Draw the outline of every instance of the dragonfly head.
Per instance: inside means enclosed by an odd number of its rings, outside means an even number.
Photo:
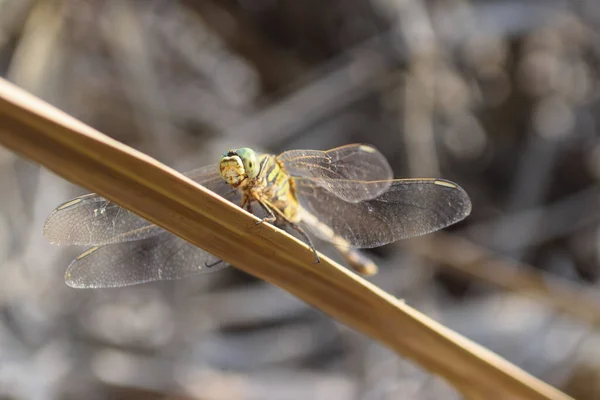
[[[221,158],[219,165],[219,171],[222,178],[231,186],[236,187],[245,179],[248,178],[253,179],[257,177],[260,170],[259,160],[257,155],[251,148],[239,148],[241,149],[231,150],[225,153]]]

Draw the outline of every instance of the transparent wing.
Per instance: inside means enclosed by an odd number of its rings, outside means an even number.
[[[108,244],[139,240],[155,236],[165,231],[133,213],[95,194],[88,194],[69,201],[56,208],[47,219],[44,226],[44,235],[52,244],[85,245],[99,246]],[[240,194],[231,188],[219,175],[217,165],[210,165],[185,173],[186,176],[218,194],[230,201],[240,204]]]
[[[65,280],[69,286],[79,288],[98,288],[127,286],[151,281],[176,279],[207,272],[214,272],[228,266],[225,262],[221,262],[211,267],[205,267],[217,262],[218,258],[203,250],[164,230],[159,235],[142,240],[119,243],[106,246],[94,247],[83,253],[72,262],[66,271]]]
[[[303,208],[320,222],[328,226],[332,232],[328,232],[312,224],[307,224],[309,218],[304,218],[304,224],[313,234],[327,241],[334,241],[331,233],[338,235],[355,247],[362,248],[376,247],[402,239],[421,235],[439,230],[463,219],[470,213],[471,204],[467,193],[457,185],[449,181],[434,179],[404,179],[391,181],[388,190],[376,198],[356,203],[346,202],[322,187],[314,184],[311,179],[300,178],[296,179],[296,192],[299,202]],[[350,192],[353,188],[359,191],[361,187],[376,184],[372,182],[347,181],[343,184]]]
[[[310,178],[314,184],[324,188],[338,197],[348,202],[358,202],[374,198],[387,190],[393,177],[392,170],[386,158],[375,148],[364,144],[351,144],[327,151],[309,150],[293,150],[282,153],[276,158],[283,163],[288,174],[294,177]],[[346,183],[339,180],[377,181],[370,185],[357,188],[353,191],[349,191]]]
[[[141,239],[154,236],[163,230],[129,211],[95,194],[89,194],[74,199],[63,204],[56,208],[47,219],[44,226],[44,235],[52,244],[87,245],[101,245]]]

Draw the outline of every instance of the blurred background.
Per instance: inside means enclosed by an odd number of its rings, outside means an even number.
[[[182,171],[213,163],[229,148],[246,146],[274,153],[294,148],[325,149],[356,142],[372,143],[387,156],[397,177],[442,177],[462,184],[473,200],[473,213],[467,220],[438,234],[390,245],[367,252],[380,264],[380,274],[369,280],[427,314],[579,399],[600,399],[600,287],[600,185],[600,4],[595,0],[534,1],[516,0],[330,0],[156,0],[148,1],[0,0],[0,75],[107,134]],[[233,269],[176,282],[162,282],[109,290],[74,290],[64,284],[65,267],[82,249],[50,246],[41,234],[44,220],[56,205],[86,191],[0,148],[0,399],[461,399],[450,385],[275,287]],[[318,248],[336,258],[330,247],[319,242]]]

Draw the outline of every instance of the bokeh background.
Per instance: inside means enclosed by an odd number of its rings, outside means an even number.
[[[472,216],[441,234],[370,250],[382,272],[369,280],[427,314],[579,399],[600,399],[600,338],[596,327],[600,318],[599,255],[600,103],[600,4],[595,0],[444,0],[147,0],[0,0],[0,75],[107,134],[181,171],[216,162],[220,154],[232,147],[246,146],[274,153],[293,148],[326,149],[353,142],[371,143],[387,155],[397,177],[441,177],[461,183],[473,200]],[[0,148],[0,399],[401,399],[458,399],[462,396],[445,382],[282,291],[232,268],[191,279],[108,290],[73,290],[64,284],[63,273],[71,259],[83,249],[51,247],[42,236],[43,221],[56,205],[86,191]],[[335,258],[329,246],[318,247]]]

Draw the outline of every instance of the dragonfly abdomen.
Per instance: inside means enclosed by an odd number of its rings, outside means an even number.
[[[309,229],[323,239],[327,240],[335,247],[338,252],[353,269],[362,275],[369,276],[376,274],[378,271],[378,267],[374,262],[364,255],[341,236],[336,234],[329,226],[319,221],[317,217],[301,207],[299,212],[302,223],[306,225]]]

